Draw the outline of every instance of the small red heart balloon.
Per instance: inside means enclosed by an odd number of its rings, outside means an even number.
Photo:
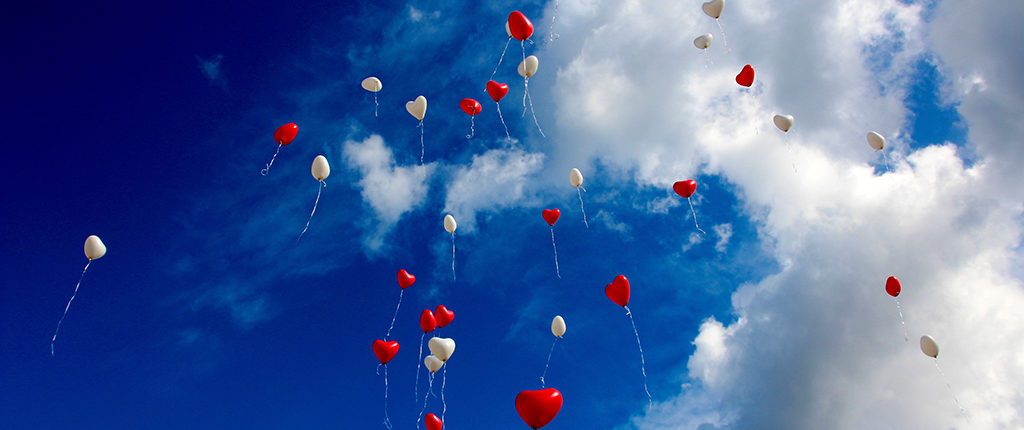
[[[399,343],[396,341],[392,341],[388,342],[383,340],[378,339],[373,342],[372,348],[375,355],[382,364],[386,364],[394,358],[399,349]]]
[[[414,284],[417,278],[403,269],[402,269],[397,272],[397,278],[399,286],[403,289],[405,289]]]
[[[552,421],[559,412],[563,403],[563,399],[561,393],[557,390],[553,388],[545,388],[547,389],[522,391],[517,396],[515,400],[515,406],[517,411],[525,423],[532,429],[539,429]]]
[[[560,216],[560,209],[546,209],[542,211],[542,215],[545,221],[551,226],[555,224]]]
[[[691,179],[689,180],[674,182],[673,186],[673,190],[679,195],[685,198],[689,198],[695,192],[697,184],[695,180]]]
[[[454,312],[449,310],[443,305],[439,305],[435,308],[434,312],[437,324],[437,327],[444,327],[452,322],[454,318]]]
[[[298,130],[298,126],[294,123],[289,123],[279,127],[274,133],[274,140],[280,145],[287,145],[291,143],[295,138],[297,134]]]
[[[425,418],[424,421],[427,430],[442,430],[443,426],[442,420],[433,413],[428,413]]]
[[[467,98],[460,101],[460,106],[465,113],[469,115],[474,116],[478,114],[482,111],[482,107],[480,103],[474,99]]]
[[[623,275],[619,275],[614,279],[613,283],[607,285],[605,289],[606,294],[610,300],[619,305],[624,307],[628,305],[630,294],[630,287],[628,279]]]
[[[891,296],[896,297],[900,294],[901,290],[901,284],[899,280],[894,276],[887,277],[885,288],[886,292]]]
[[[432,311],[427,309],[421,313],[420,322],[421,329],[426,333],[432,332],[437,326],[437,322],[434,315]]]
[[[499,102],[507,93],[509,89],[508,85],[503,83],[499,83],[495,81],[491,80],[486,83],[486,90],[490,96],[495,102]]]
[[[532,36],[534,29],[532,22],[523,14],[518,11],[514,11],[509,16],[508,20],[509,30],[512,36],[518,40],[524,41]]]
[[[746,87],[750,87],[754,80],[754,70],[751,65],[747,64],[743,68],[740,73],[736,77],[736,82],[740,85]]]

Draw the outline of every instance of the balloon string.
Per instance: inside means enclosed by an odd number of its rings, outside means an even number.
[[[264,169],[261,169],[261,175],[265,176],[269,174],[269,170],[279,153],[283,145],[279,143],[277,150],[273,156],[271,160],[266,166]]]
[[[466,137],[467,139],[471,139],[475,134],[475,115],[471,117],[471,129],[470,133]]]
[[[797,168],[795,164],[795,157],[793,152],[788,138],[788,133],[785,137],[784,135],[784,140],[786,147],[791,159],[791,164],[795,173],[798,174],[798,172]]]
[[[385,340],[389,337],[392,330],[394,326],[402,301],[404,294],[404,288],[400,292],[400,296],[394,314],[393,319],[389,328],[385,336]]]
[[[634,320],[628,306],[624,306],[626,312],[629,317],[635,333],[641,357],[644,390],[647,395],[649,399],[649,408],[653,408],[653,400],[647,386],[647,377],[645,367],[645,362],[644,355],[637,328]]]
[[[900,300],[899,302],[898,298],[894,298],[895,300],[902,327],[903,327],[904,335],[905,342],[908,342],[908,334],[906,326],[902,312],[901,307]]]
[[[375,117],[378,117],[378,109],[379,105],[377,95],[375,91],[374,93],[375,112]]]
[[[497,108],[501,122],[502,123],[505,130],[506,134],[508,140],[511,140],[511,138],[502,114],[500,108],[500,103],[496,103]]]
[[[883,159],[887,170],[890,174],[892,172],[888,163],[887,158],[887,156],[884,151],[883,154]]]
[[[388,376],[387,365],[383,365],[385,378],[384,379],[385,383],[384,404],[385,419],[383,423],[388,430],[392,430],[392,425],[388,413]]]
[[[554,10],[551,23],[549,27],[549,40],[548,38],[549,43],[561,37],[560,35],[553,33],[553,26],[557,18],[558,12],[558,2],[559,1],[555,0],[554,5]]]
[[[957,406],[961,413],[961,414],[968,415],[966,410],[962,406],[959,402],[949,382],[947,377],[944,373],[939,365],[937,358],[935,358],[934,361],[935,366],[943,380],[954,401],[955,405]]]
[[[554,342],[552,343],[544,370],[540,378],[542,384],[542,388],[544,388],[546,383],[545,380],[546,373],[548,370],[553,351],[557,342],[559,338],[556,337]]]
[[[453,277],[453,283],[456,279],[455,268],[455,254],[456,250],[455,245],[455,238],[454,233],[451,234],[452,242],[452,265],[451,265]]]
[[[728,53],[731,53],[731,50],[728,45],[727,38],[725,33],[724,28],[718,18],[715,19],[715,20],[719,27],[723,37],[723,43]]]
[[[528,87],[528,78],[527,80],[527,87],[525,92],[525,96],[529,101],[529,107],[538,130],[542,136],[546,138],[546,136],[540,126],[538,121],[534,107],[532,101],[532,97],[529,92]],[[525,109],[524,111],[524,117],[525,115]]]
[[[698,224],[694,208],[691,199],[687,198],[687,200],[689,203],[691,210],[692,215],[694,219],[696,229],[702,233],[702,234],[706,235],[706,232],[701,229]]]
[[[424,125],[423,120],[420,120],[418,127],[421,129],[421,153],[420,162],[421,166],[423,165],[424,155],[425,150],[424,143]]]
[[[581,207],[581,211],[583,215],[583,220],[585,224],[586,227],[589,228],[583,202],[582,195],[580,191],[581,187],[577,187],[577,190],[580,202]]]
[[[557,255],[557,249],[555,244],[555,240],[553,230],[553,225],[551,228],[551,233],[552,243],[554,254],[554,258],[556,270],[556,275],[557,275],[559,279],[561,279]]]
[[[322,189],[326,186],[326,183],[322,180],[319,181],[320,184],[315,202],[312,210],[310,215],[304,228],[298,237],[296,241],[297,242],[301,239],[304,234],[308,229],[312,218],[315,213],[321,193]]]
[[[417,368],[415,384],[414,403],[418,398],[418,386],[419,380],[418,376],[423,360],[421,359],[423,350],[423,342],[425,337],[426,331],[421,336],[421,340],[419,346],[419,352],[417,356]]]
[[[55,341],[57,337],[63,321],[67,315],[70,305],[77,295],[80,285],[88,268],[91,263],[91,258],[85,266],[82,271],[78,283],[77,283],[72,296],[66,306],[64,313],[59,321],[56,329],[51,341],[51,357],[55,356],[54,345]]]
[[[707,48],[703,49],[701,54],[704,58],[705,62],[705,67],[706,69],[710,69],[712,62]]]
[[[419,429],[420,423],[425,412],[430,393],[432,392],[432,385],[434,377],[434,373],[432,372],[428,374],[429,387],[427,391],[424,396],[423,406],[418,416],[416,424],[416,428]]]
[[[492,72],[491,76],[490,76],[489,80],[493,80],[494,75],[495,75],[497,70],[500,66],[502,62],[508,47],[513,37],[509,36],[507,40],[506,44],[503,50],[499,59],[498,63]]]
[[[442,381],[441,398],[443,406],[442,415],[441,419],[443,424],[445,420],[446,408],[445,393],[446,377],[446,372],[447,366],[445,365],[443,370]]]

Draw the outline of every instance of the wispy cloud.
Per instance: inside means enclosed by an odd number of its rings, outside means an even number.
[[[475,228],[477,211],[495,211],[512,207],[529,206],[539,204],[528,202],[533,191],[527,188],[527,178],[539,171],[543,165],[544,155],[540,153],[528,153],[518,149],[494,149],[473,157],[470,166],[456,169],[447,189],[444,211],[453,214],[459,224],[459,232],[472,232]]]
[[[719,252],[725,252],[733,233],[732,226],[731,224],[726,223],[712,226],[714,233],[718,236],[718,240],[715,244],[715,250]]]
[[[225,89],[227,88],[227,82],[225,77],[224,77],[221,64],[224,58],[222,54],[218,54],[206,59],[196,55],[196,58],[200,71],[207,79],[211,85],[215,85]]]

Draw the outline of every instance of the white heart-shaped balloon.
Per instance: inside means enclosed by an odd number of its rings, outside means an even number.
[[[710,32],[700,36],[693,40],[693,44],[699,49],[707,49],[711,44],[713,40],[713,36]]]
[[[443,218],[443,224],[444,228],[448,233],[452,234],[456,231],[457,225],[456,221],[452,215],[448,214]]]
[[[702,9],[704,13],[713,18],[717,19],[720,17],[724,7],[724,0],[712,0],[702,4]]]
[[[583,182],[583,178],[582,174],[578,168],[572,168],[570,172],[570,176],[569,177],[571,185],[575,187],[580,187]]]
[[[505,27],[508,37],[511,38],[512,36],[510,28],[508,21],[505,22]]]
[[[455,349],[455,343],[453,339],[448,338],[432,337],[428,343],[428,347],[431,353],[443,362],[446,362],[451,356]]]
[[[90,235],[85,242],[84,247],[84,252],[89,260],[94,260],[103,257],[106,252],[106,247],[97,235]]]
[[[407,111],[413,116],[417,119],[422,121],[425,115],[427,107],[427,101],[425,97],[421,95],[417,97],[414,101],[407,102],[406,107]]]
[[[434,355],[430,355],[424,358],[424,363],[425,367],[432,373],[433,373],[441,369],[441,368],[445,363]]]
[[[373,92],[379,92],[382,88],[382,82],[378,78],[374,77],[366,77],[361,83],[362,88],[368,91]]]
[[[538,71],[539,61],[537,57],[533,55],[527,57],[522,61],[518,67],[518,73],[522,76],[526,78],[532,77]]]
[[[788,131],[793,125],[794,121],[794,117],[791,115],[776,115],[773,117],[773,121],[777,128],[778,128],[784,132],[788,132]]]
[[[939,348],[937,344],[933,338],[927,335],[925,335],[920,338],[920,347],[923,353],[928,356],[936,359],[939,352]]]
[[[557,337],[561,337],[565,334],[566,330],[566,325],[564,319],[560,316],[556,316],[553,320],[551,326],[551,330],[553,334]]]
[[[311,168],[311,172],[314,178],[318,180],[318,181],[326,179],[330,173],[330,167],[326,158],[322,155],[317,155],[313,161]]]
[[[886,140],[882,135],[876,132],[872,131],[867,134],[867,140],[870,146],[874,149],[879,151],[883,150],[885,146]]]

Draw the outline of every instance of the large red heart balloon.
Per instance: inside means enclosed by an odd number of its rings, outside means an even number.
[[[495,102],[499,102],[507,93],[509,89],[508,85],[503,83],[499,83],[495,81],[491,80],[486,83],[486,90],[490,96]]]
[[[442,420],[433,413],[428,413],[425,418],[424,421],[427,430],[442,430],[443,426]]]
[[[896,297],[900,294],[901,290],[901,284],[899,280],[894,276],[887,277],[885,288],[886,292],[891,296]]]
[[[624,307],[628,305],[630,294],[630,287],[628,279],[623,275],[619,275],[614,279],[613,283],[607,285],[605,289],[606,296],[615,303]]]
[[[435,308],[434,312],[437,324],[437,327],[444,327],[452,322],[454,318],[454,312],[449,310],[443,305],[439,305]]]
[[[542,215],[545,221],[551,226],[555,224],[560,216],[560,209],[546,209],[542,211]]]
[[[517,411],[525,423],[532,429],[539,429],[552,421],[559,412],[563,403],[563,399],[561,393],[557,390],[553,388],[545,388],[547,389],[522,391],[517,396],[515,400],[515,406]]]
[[[482,107],[480,103],[474,99],[467,98],[460,101],[460,105],[461,109],[467,114],[473,116],[477,115],[482,111]]]
[[[750,87],[754,80],[754,70],[751,65],[747,64],[743,68],[740,73],[736,77],[736,82],[740,85],[746,87]]]
[[[383,340],[378,339],[373,342],[372,348],[375,355],[382,364],[386,364],[394,358],[399,349],[399,343],[396,341],[392,341],[388,342]]]
[[[414,284],[417,278],[403,269],[402,269],[397,272],[397,280],[399,285],[403,290]]]
[[[293,123],[289,123],[279,127],[274,133],[274,139],[278,144],[283,145],[287,145],[291,143],[295,138],[297,134],[298,130],[297,124]]]
[[[691,180],[680,181],[673,183],[673,190],[679,195],[685,198],[689,198],[695,192],[697,184],[695,180],[689,179]]]
[[[431,332],[437,328],[437,322],[434,315],[432,311],[426,308],[421,314],[420,321],[420,325],[425,334]]]
[[[510,14],[507,22],[509,26],[509,30],[512,36],[518,40],[524,41],[532,36],[534,29],[532,22],[523,14],[519,11],[515,11]]]

